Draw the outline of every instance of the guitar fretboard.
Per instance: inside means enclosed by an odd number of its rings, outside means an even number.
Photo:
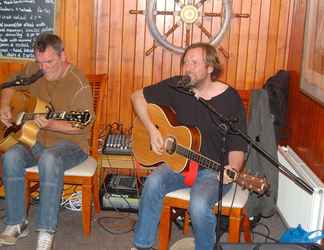
[[[22,120],[24,122],[35,119],[36,116],[39,115],[45,115],[47,119],[62,120],[68,119],[68,117],[66,117],[66,112],[52,112],[48,113],[24,113]]]
[[[195,161],[200,165],[203,167],[208,168],[214,169],[217,171],[219,171],[220,163],[219,163],[208,158],[207,157],[197,153],[193,151],[178,144],[176,146],[176,153],[177,153],[191,160]]]

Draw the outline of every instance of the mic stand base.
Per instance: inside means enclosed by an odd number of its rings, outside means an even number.
[[[214,247],[214,250],[223,250],[222,246],[218,243],[216,243]]]

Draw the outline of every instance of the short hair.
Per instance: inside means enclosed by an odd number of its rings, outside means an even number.
[[[200,48],[203,50],[204,54],[204,60],[206,64],[206,65],[211,66],[213,67],[213,71],[211,72],[210,77],[212,81],[216,81],[222,71],[222,69],[219,58],[218,57],[216,49],[211,45],[207,43],[200,42],[198,43],[194,43],[187,47],[184,52],[181,58],[181,65],[182,67],[184,63],[184,59],[188,51],[195,48]]]
[[[48,32],[44,32],[44,33],[39,34],[36,38],[33,45],[34,53],[38,51],[39,52],[44,52],[48,47],[52,47],[57,54],[60,55],[63,50],[64,52],[64,47],[63,42],[60,37],[52,33]]]

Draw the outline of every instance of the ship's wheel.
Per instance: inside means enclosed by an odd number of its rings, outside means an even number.
[[[146,55],[148,55],[157,47],[157,43],[162,46],[175,53],[182,54],[186,47],[190,45],[192,36],[193,26],[197,26],[208,39],[211,45],[217,45],[220,43],[229,27],[232,15],[232,11],[231,0],[222,0],[222,13],[204,12],[204,3],[209,0],[201,0],[197,1],[191,0],[174,0],[175,6],[174,11],[163,11],[157,10],[157,0],[147,0],[146,11],[134,10],[130,10],[130,14],[145,14],[147,24],[151,34],[153,37],[155,42],[153,47],[146,51]],[[175,21],[171,28],[167,32],[163,33],[158,29],[156,19],[157,15],[173,15]],[[180,27],[184,27],[185,31],[184,47],[181,47],[174,44],[168,38],[172,33]],[[214,17],[221,17],[222,21],[219,30],[213,35],[204,25],[204,18],[211,18]],[[249,17],[249,14],[234,14],[235,17]]]

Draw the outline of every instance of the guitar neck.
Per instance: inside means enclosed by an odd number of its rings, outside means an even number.
[[[212,169],[216,171],[220,171],[220,163],[217,162],[212,160],[207,157],[197,153],[189,149],[177,144],[176,148],[176,152],[181,155],[187,158],[188,159],[198,162],[198,164],[204,168],[207,168]],[[228,175],[229,176],[234,179],[234,181],[240,185],[244,187],[246,186],[245,181],[246,174],[243,176],[239,174],[238,175],[235,180],[234,178],[235,178],[236,173],[235,172],[229,169],[226,170],[226,171]]]
[[[197,153],[193,151],[178,144],[176,146],[176,153],[177,153],[187,158],[188,159],[195,161],[201,166],[205,168],[208,168],[213,169],[217,171],[219,171],[220,163],[217,162],[212,160],[207,157]]]
[[[37,115],[45,115],[47,119],[60,120],[69,120],[69,114],[66,112],[48,112],[46,113],[24,113],[22,120],[24,122],[30,120],[34,120]]]

